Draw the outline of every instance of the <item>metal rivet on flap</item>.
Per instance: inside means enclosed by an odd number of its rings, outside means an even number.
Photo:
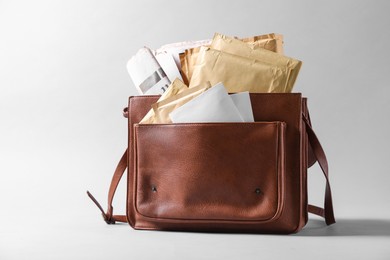
[[[154,186],[152,186],[152,190],[153,192],[157,192],[157,188]]]
[[[260,193],[261,195],[261,191],[260,188],[256,188],[255,191],[255,193],[259,195]]]

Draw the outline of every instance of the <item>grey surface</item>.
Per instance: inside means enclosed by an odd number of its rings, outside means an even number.
[[[0,259],[108,259],[110,255],[114,259],[250,259],[258,258],[343,259],[390,259],[390,251],[389,146],[389,55],[390,38],[388,34],[390,1],[231,1],[89,1],[0,1]],[[121,109],[127,104],[127,96],[137,94],[126,70],[126,61],[143,45],[156,48],[163,44],[185,40],[210,38],[216,32],[244,37],[272,32],[284,33],[286,54],[304,62],[294,90],[308,97],[314,127],[328,155],[336,215],[340,221],[328,229],[315,217],[301,233],[293,236],[209,234],[135,231],[124,225],[106,226],[101,218],[98,211],[86,197],[85,190],[89,188],[104,205],[109,182],[115,166],[126,146],[127,135],[126,122],[121,115]],[[324,181],[316,166],[310,175],[310,202],[322,204]],[[114,207],[117,212],[124,212],[125,187],[122,183]]]

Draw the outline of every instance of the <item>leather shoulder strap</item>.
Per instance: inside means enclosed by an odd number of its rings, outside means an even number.
[[[108,194],[108,207],[106,212],[105,212],[100,204],[93,196],[88,190],[87,194],[100,210],[103,216],[104,220],[107,224],[115,224],[116,221],[121,222],[127,222],[127,220],[126,215],[113,215],[113,209],[112,204],[115,193],[119,183],[127,167],[127,150],[126,150],[120,160],[117,166],[113,176],[111,182]]]
[[[308,204],[308,210],[309,212],[320,216],[325,218],[326,225],[330,225],[335,223],[332,198],[331,190],[330,186],[328,168],[328,164],[326,156],[324,151],[307,117],[303,114],[303,120],[306,126],[306,130],[308,137],[309,142],[313,152],[325,177],[326,181],[325,199],[324,204],[324,209],[313,205]]]

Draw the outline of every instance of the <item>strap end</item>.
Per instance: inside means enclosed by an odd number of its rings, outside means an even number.
[[[114,220],[105,213],[101,205],[100,204],[88,190],[87,193],[88,196],[94,203],[99,209],[101,211],[104,221],[108,224],[115,224],[115,220]]]

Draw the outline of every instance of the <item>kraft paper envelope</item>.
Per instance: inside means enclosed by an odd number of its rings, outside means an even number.
[[[188,89],[188,88],[183,82],[178,79],[175,79],[171,84],[158,100],[157,102],[159,102],[166,99],[176,95]],[[151,124],[155,123],[155,114],[152,108],[149,111],[139,123],[142,124]]]
[[[185,104],[171,112],[169,115],[173,123],[181,123],[214,122],[244,122],[237,108],[232,100],[226,91],[226,90],[222,83],[219,83]]]
[[[270,33],[272,34],[249,37],[240,40],[247,44],[250,48],[255,49],[261,48],[265,49],[282,54],[283,52],[283,36],[279,34]],[[181,71],[183,80],[187,85],[190,82],[200,49],[200,45],[199,47],[191,48],[186,50],[179,55],[180,59],[181,67]],[[210,47],[209,44],[211,44],[211,39],[210,41],[206,47]]]
[[[234,103],[240,113],[241,117],[243,118],[244,122],[254,122],[253,110],[252,109],[250,97],[249,92],[245,91],[247,92],[235,93],[237,94],[231,94],[230,97]]]
[[[260,61],[239,56],[211,49],[212,48],[202,47],[199,54],[198,61],[192,76],[190,84],[190,88],[208,81],[213,85],[222,82],[226,88],[228,92],[233,93],[247,91],[254,93],[283,92],[285,91],[288,78],[290,73],[290,69],[268,64]]]
[[[285,67],[291,70],[291,72],[287,82],[286,89],[282,92],[291,92],[299,72],[302,62],[298,60],[263,49],[253,49],[247,44],[239,40],[223,35],[216,33],[211,44],[210,48],[224,52],[261,61],[270,64],[282,67]]]
[[[284,53],[283,46],[283,35],[279,34],[272,33],[268,34],[244,38],[241,38],[243,39],[236,38],[246,43],[251,46],[252,46],[253,49],[261,48],[269,50],[278,53],[282,54]]]
[[[166,123],[172,123],[169,117],[169,113],[196,97],[210,88],[210,82],[206,82],[201,85],[191,88],[184,90],[178,94],[165,99],[152,105],[152,108],[155,114],[153,123],[161,124]]]

